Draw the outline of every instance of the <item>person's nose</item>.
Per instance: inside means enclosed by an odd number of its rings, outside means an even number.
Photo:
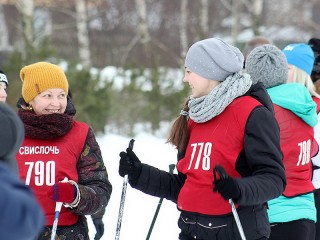
[[[51,105],[56,106],[60,106],[60,101],[57,97],[53,97],[51,101]]]

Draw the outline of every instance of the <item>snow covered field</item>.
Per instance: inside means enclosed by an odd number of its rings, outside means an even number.
[[[111,184],[113,185],[113,190],[109,204],[106,209],[106,213],[104,217],[105,233],[102,239],[107,240],[115,239],[115,235],[116,229],[123,182],[123,178],[119,176],[118,172],[119,160],[119,153],[127,148],[130,138],[123,137],[118,135],[108,134],[102,137],[96,137],[100,146]],[[153,197],[134,189],[128,184],[122,222],[120,236],[120,240],[130,240],[128,239],[141,240],[146,239],[152,220],[159,202],[159,198]],[[165,139],[158,138],[145,133],[141,133],[135,137],[135,141],[133,150],[142,162],[149,164],[163,170],[169,171],[169,165],[176,162],[176,150],[170,145],[165,143]],[[179,212],[173,202],[164,199],[151,235],[150,240],[173,240],[178,238],[179,230],[177,225],[177,221],[179,216]],[[90,217],[88,217],[89,230],[90,234],[90,239],[94,239],[95,229]]]

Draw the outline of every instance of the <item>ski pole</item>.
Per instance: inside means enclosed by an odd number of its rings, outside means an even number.
[[[237,225],[240,235],[242,240],[246,240],[246,239],[243,228],[242,227],[241,222],[236,209],[234,203],[232,199],[230,197],[229,202],[229,203],[231,207],[233,215],[234,215],[235,221]]]
[[[163,198],[160,198],[156,211],[151,224],[147,235],[146,240],[149,240],[152,231],[157,217],[163,200]],[[169,167],[169,173],[171,173],[172,174],[175,167],[175,164],[170,164]]]
[[[115,240],[119,240],[120,236],[120,232],[122,220],[123,213],[125,200],[126,194],[127,185],[128,181],[128,175],[125,175],[124,177],[122,191],[121,197],[119,210],[118,217],[117,225],[116,230]],[[129,143],[129,144],[128,148],[132,150],[133,149],[134,141],[136,140],[132,139],[131,139]]]
[[[55,210],[55,214],[52,230],[51,236],[51,240],[54,240],[56,235],[57,225],[58,227],[58,221],[60,213],[62,206],[63,203],[61,202],[56,202]],[[68,179],[66,176],[62,182],[67,182],[68,180]]]
[[[240,234],[242,240],[246,240],[246,239],[242,225],[236,208],[235,209],[235,205],[232,199],[230,198],[228,201],[231,207],[232,212]],[[216,173],[217,171],[221,179],[227,179],[227,177],[228,177],[226,173],[220,166],[216,166],[214,170],[214,181],[216,181]]]

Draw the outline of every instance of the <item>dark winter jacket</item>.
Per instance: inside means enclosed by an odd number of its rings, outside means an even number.
[[[19,179],[17,175],[2,162],[0,162],[0,191],[1,195],[0,200],[0,209],[1,213],[0,218],[0,238],[8,240],[33,240],[40,231],[44,223],[44,215],[35,197],[29,188]]]
[[[31,190],[18,178],[15,155],[21,145],[24,135],[24,130],[22,122],[14,111],[7,105],[3,103],[0,103],[0,169],[0,239],[13,240],[33,240],[40,231],[44,223],[44,216],[41,208]]]
[[[14,111],[14,110],[4,103],[0,103],[0,137],[0,160],[4,162],[13,169],[12,170],[17,172],[17,165],[15,156],[23,140],[24,136],[24,130],[23,125],[20,119]]]
[[[85,215],[91,215],[96,214],[104,209],[107,205],[111,195],[112,187],[108,179],[108,175],[103,161],[100,149],[92,129],[90,127],[83,148],[77,163],[78,183],[81,197],[78,207],[68,210],[80,216],[77,223],[71,226],[58,226],[57,235],[62,239],[78,239],[89,240],[87,223]],[[54,138],[67,134],[72,126],[73,119],[72,115],[64,114],[36,115],[30,110],[19,109],[18,112],[25,125],[26,133],[26,137],[31,138],[47,139]],[[51,231],[51,226],[45,227],[38,239],[50,239]]]

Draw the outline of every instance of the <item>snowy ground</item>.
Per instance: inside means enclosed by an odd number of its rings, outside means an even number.
[[[110,181],[113,186],[113,192],[103,220],[105,224],[105,233],[102,239],[107,240],[115,239],[116,230],[123,180],[118,173],[119,153],[127,148],[130,138],[110,134],[96,139],[99,143],[108,172]],[[141,240],[146,239],[151,223],[160,198],[153,197],[131,188],[128,183],[120,235],[120,240],[129,240],[127,239]],[[169,165],[176,162],[176,150],[170,145],[165,143],[165,139],[156,138],[148,134],[142,133],[135,137],[134,151],[141,161],[163,170],[169,171]],[[150,240],[173,240],[178,238],[179,230],[177,224],[179,213],[174,203],[164,199],[161,206],[160,210],[151,235]],[[95,229],[89,216],[88,222],[89,226],[90,239],[94,239]]]

